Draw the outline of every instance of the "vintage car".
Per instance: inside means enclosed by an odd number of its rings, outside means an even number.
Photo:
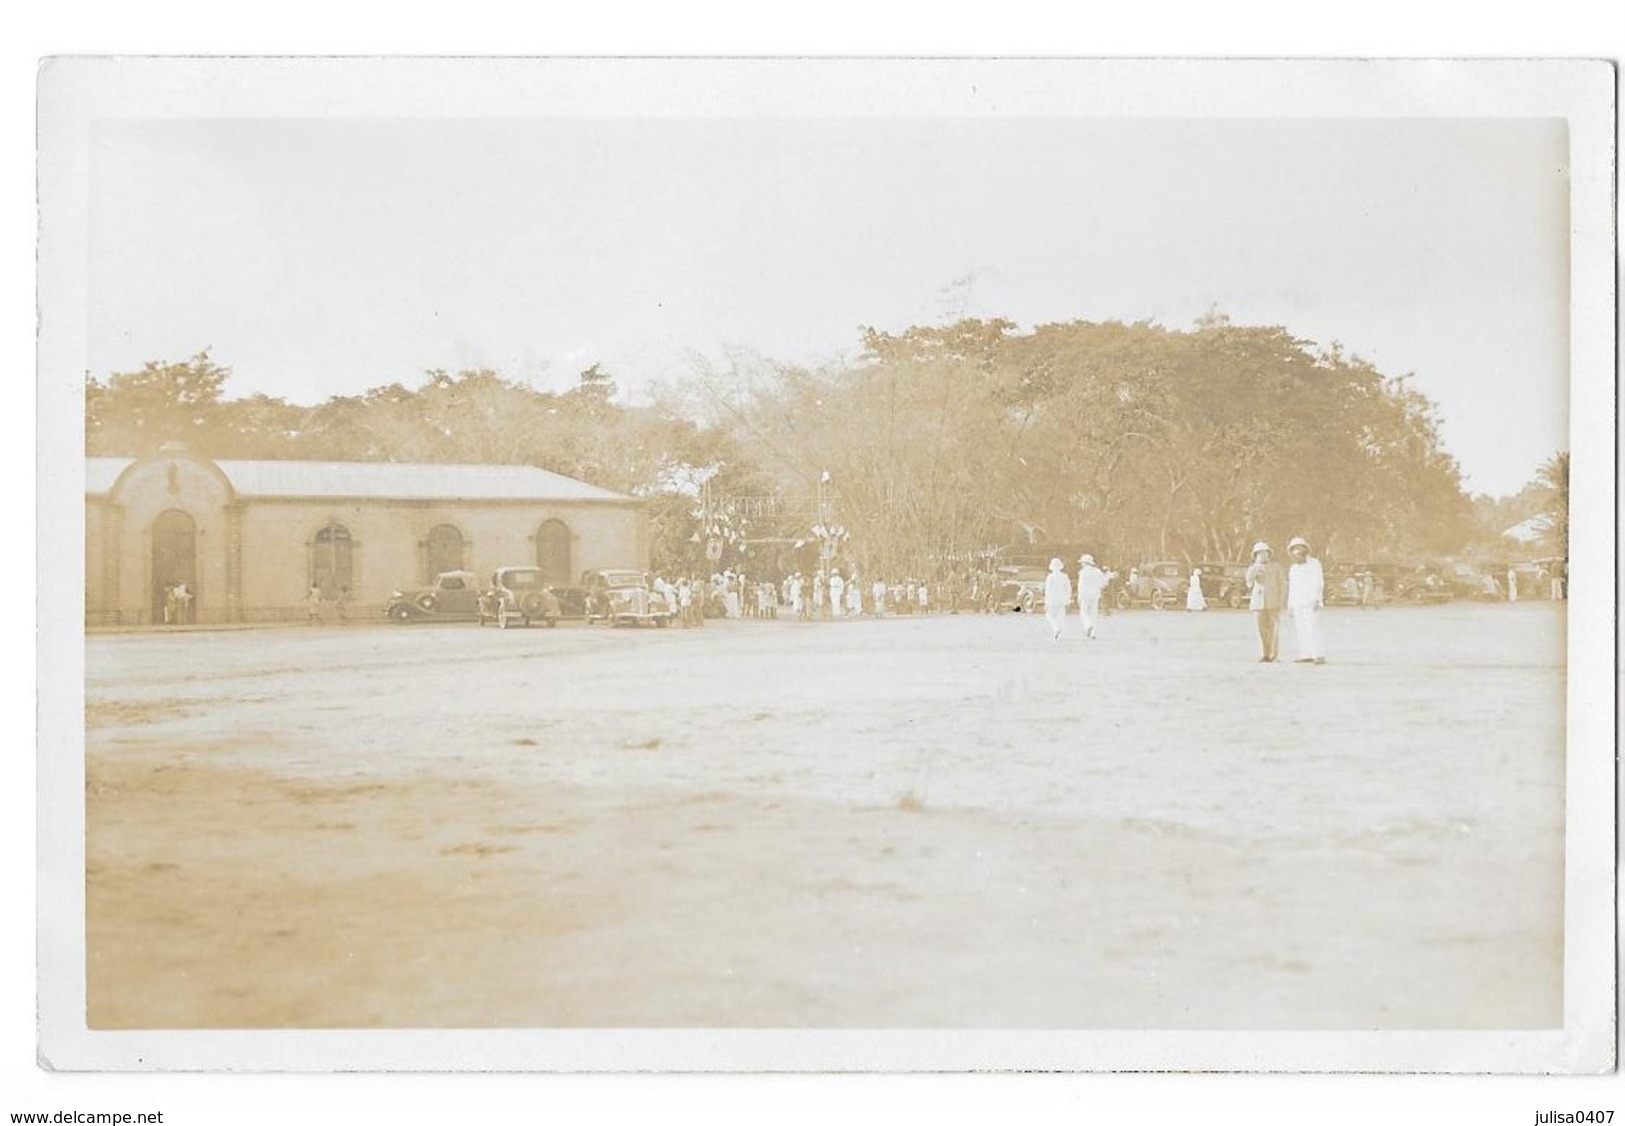
[[[1249,592],[1246,580],[1247,565],[1238,563],[1202,562],[1195,565],[1201,571],[1200,584],[1205,600],[1210,607],[1221,606],[1240,609],[1248,605]]]
[[[1419,603],[1442,603],[1451,601],[1454,596],[1453,588],[1438,568],[1430,565],[1420,565],[1402,575],[1395,593],[1396,598]]]
[[[458,570],[440,573],[430,587],[394,590],[384,607],[384,614],[394,622],[426,621],[477,620],[480,616],[480,590],[476,576],[471,572]]]
[[[1184,606],[1188,587],[1188,575],[1181,564],[1173,561],[1153,561],[1133,569],[1116,592],[1116,603],[1119,609],[1127,609],[1133,606],[1148,606],[1158,610]]]
[[[675,609],[665,597],[651,590],[642,571],[611,569],[585,572],[582,583],[588,593],[588,619],[607,622],[615,626],[649,624],[661,627],[668,626],[675,617]]]
[[[506,629],[515,622],[528,626],[533,622],[543,622],[550,627],[556,626],[561,616],[559,601],[545,581],[543,570],[533,566],[500,567],[492,573],[488,587],[479,600],[479,624],[483,626],[487,620],[494,620],[499,629]]]
[[[995,577],[992,605],[995,612],[1039,612],[1043,610],[1045,582],[1048,574],[1045,568],[1017,565],[1006,565],[998,568]]]
[[[1370,577],[1372,601],[1378,604],[1391,596],[1395,586],[1393,569],[1369,562],[1337,562],[1324,569],[1324,601],[1326,605],[1360,606],[1366,601],[1366,576]]]
[[[566,620],[593,619],[593,592],[587,585],[576,584],[565,586],[553,586],[549,588],[558,603],[560,618]]]
[[[1450,562],[1439,567],[1438,573],[1455,598],[1494,601],[1505,597],[1500,579],[1472,564],[1461,562]]]

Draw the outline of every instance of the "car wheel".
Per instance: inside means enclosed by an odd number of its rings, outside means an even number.
[[[1167,604],[1167,598],[1164,592],[1159,589],[1154,589],[1151,596],[1151,605],[1154,610],[1162,610],[1166,608]]]
[[[412,615],[410,610],[404,605],[398,605],[393,607],[390,613],[391,619],[397,622],[404,622],[409,621]]]
[[[555,628],[558,624],[558,616],[554,616],[547,618],[546,623],[548,628]]]
[[[1126,591],[1120,590],[1116,594],[1114,599],[1117,609],[1125,611],[1130,608],[1131,600]]]

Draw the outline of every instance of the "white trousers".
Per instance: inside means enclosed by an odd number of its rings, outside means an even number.
[[[1059,635],[1063,627],[1065,619],[1065,605],[1057,606],[1049,603],[1045,608],[1045,615],[1053,635]]]
[[[1100,616],[1100,601],[1098,596],[1093,598],[1080,600],[1079,609],[1080,621],[1086,635],[1094,630],[1096,622]]]
[[[1293,608],[1291,612],[1295,626],[1298,654],[1298,658],[1320,658],[1324,656],[1320,636],[1320,611],[1315,606]]]

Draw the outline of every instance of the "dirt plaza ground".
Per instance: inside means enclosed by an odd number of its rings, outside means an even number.
[[[1108,617],[1097,640],[1050,640],[1041,617],[970,615],[832,622],[716,621],[693,631],[354,626],[105,635],[87,637],[87,985],[92,1028],[564,1027],[568,1026],[1344,1029],[1545,1028],[1562,1023],[1564,607],[1542,602],[1328,611],[1328,665],[1258,664],[1251,614],[1134,611]]]

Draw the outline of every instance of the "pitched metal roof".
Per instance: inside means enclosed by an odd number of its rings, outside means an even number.
[[[532,466],[254,460],[222,460],[215,462],[240,497],[442,500],[552,500],[634,502],[636,498]],[[126,458],[86,457],[86,495],[105,495],[111,491],[120,475],[135,459]]]

